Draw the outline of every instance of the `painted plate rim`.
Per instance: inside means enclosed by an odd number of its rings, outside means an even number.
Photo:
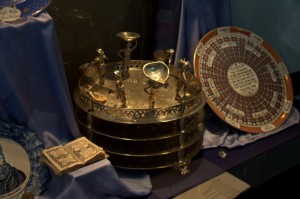
[[[264,40],[259,36],[252,32],[243,28],[232,26],[225,26],[213,29],[204,35],[197,44],[194,54],[194,74],[201,82],[206,97],[207,103],[212,110],[224,121],[233,127],[245,132],[252,133],[260,133],[272,131],[282,125],[287,119],[292,107],[293,99],[293,93],[292,82],[286,67],[281,57],[268,42]],[[260,105],[258,111],[251,113],[250,118],[247,112],[249,110],[237,109],[228,103],[219,103],[227,99],[224,92],[218,89],[218,84],[216,85],[220,78],[219,73],[226,74],[224,83],[232,90],[231,95],[235,98],[244,99],[239,101],[233,101],[241,104],[245,107],[253,105],[253,98],[256,94],[261,92],[261,88],[266,90],[266,83],[262,79],[262,74],[267,74],[274,82],[279,77],[280,84],[284,91],[284,95],[279,102],[284,104],[278,107],[275,99],[280,97],[276,96],[277,91],[271,90],[273,96],[268,105],[264,106]],[[217,66],[214,62],[215,58],[221,57],[229,48],[236,50],[241,54],[245,51],[257,56],[259,60],[270,59],[263,67],[257,64],[255,69],[253,65],[245,63],[248,60],[239,60],[234,57],[229,58],[224,62],[233,63],[226,66],[221,64]],[[249,81],[254,90],[246,92],[247,86],[243,87],[238,85],[235,80],[242,76],[242,73]],[[281,110],[276,111],[275,119],[271,119],[270,121],[266,121],[266,112],[271,111],[267,108],[272,105]],[[206,73],[210,69],[215,69],[216,67],[223,68],[226,72],[215,73],[210,71],[213,75]],[[243,71],[247,71],[247,74],[242,72],[238,77],[238,68],[243,68]],[[250,44],[239,47],[246,39]],[[248,125],[249,121],[248,117],[257,122]],[[257,74],[258,69],[266,73]],[[222,37],[223,40],[220,44],[216,43]],[[257,119],[262,115],[264,115],[261,120]],[[222,49],[217,48],[217,44]],[[272,67],[267,67],[269,63]],[[254,83],[257,79],[259,83]],[[276,76],[277,73],[282,75]],[[225,110],[225,104],[227,107]]]
[[[12,13],[13,12],[15,12],[18,14],[10,19],[6,20],[2,18],[4,16],[0,16],[0,23],[2,22],[10,24],[16,24],[21,23],[25,21],[31,16],[36,16],[42,12],[48,7],[49,7],[53,0],[15,0],[17,1],[12,0],[10,1],[5,1],[2,3],[0,3],[0,11],[4,9],[10,9]]]
[[[30,174],[26,183],[22,188],[17,191],[12,191],[8,193],[0,195],[0,198],[12,198],[10,197],[17,198],[22,198],[26,195],[30,195],[37,196],[46,190],[46,182],[50,179],[48,167],[41,161],[41,153],[44,148],[43,142],[37,137],[37,133],[30,130],[27,127],[15,124],[11,121],[0,121],[0,139],[5,140],[10,140],[11,143],[15,143],[19,145],[23,148],[28,157],[29,164]]]

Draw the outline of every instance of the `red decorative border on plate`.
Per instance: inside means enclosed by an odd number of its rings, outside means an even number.
[[[199,42],[196,48],[194,56],[194,68],[195,76],[200,79],[208,104],[215,113],[223,120],[232,126],[246,132],[257,133],[272,131],[281,125],[287,118],[292,106],[293,98],[292,83],[288,72],[280,56],[269,44],[256,34],[244,29],[235,27],[228,26],[215,29],[207,33]]]

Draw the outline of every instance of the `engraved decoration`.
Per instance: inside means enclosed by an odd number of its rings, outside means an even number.
[[[194,66],[195,76],[199,78],[202,84],[207,100],[207,103],[218,116],[232,126],[246,132],[253,133],[267,132],[275,129],[281,125],[287,118],[292,106],[293,97],[291,80],[288,72],[281,58],[271,46],[259,36],[247,30],[235,27],[221,27],[208,32],[199,42],[195,51],[194,60]]]
[[[133,169],[155,169],[169,167],[173,167],[183,174],[187,173],[189,163],[201,148],[203,140],[204,124],[204,106],[206,102],[200,81],[190,72],[191,64],[183,58],[177,63],[173,62],[174,49],[156,50],[154,54],[154,60],[131,60],[131,54],[137,44],[137,39],[141,36],[137,33],[131,32],[121,32],[116,35],[122,39],[126,47],[116,52],[122,60],[108,63],[109,58],[96,64],[86,63],[79,66],[83,73],[78,82],[78,87],[74,90],[75,116],[81,133],[97,145],[102,147],[109,155],[109,159],[113,166],[120,168]],[[101,52],[107,52],[106,48]],[[97,71],[103,71],[102,75]]]
[[[49,177],[47,167],[42,163],[40,159],[43,148],[43,143],[37,138],[36,133],[29,130],[22,126],[17,125],[9,121],[10,122],[0,122],[0,193],[0,198],[15,198],[17,199],[29,196],[33,197],[41,194],[45,189],[45,184]]]
[[[167,87],[162,87],[159,91],[159,96],[156,102],[157,107],[149,109],[148,102],[148,97],[144,91],[144,89],[148,83],[148,78],[143,73],[143,66],[152,62],[144,60],[131,60],[132,66],[130,69],[130,78],[123,81],[126,88],[135,88],[127,90],[126,96],[127,94],[126,108],[119,108],[123,105],[117,101],[115,95],[115,78],[107,78],[104,87],[99,88],[96,81],[91,78],[86,78],[84,75],[79,81],[79,89],[75,90],[74,98],[77,105],[91,114],[95,116],[109,121],[135,124],[142,123],[155,123],[158,121],[169,121],[181,118],[182,114],[182,105],[175,99],[176,91],[176,77],[178,76],[179,70],[175,67],[170,68],[170,76]],[[195,113],[206,104],[204,93],[202,92],[199,80],[190,74],[189,78],[192,85],[188,90],[191,96],[184,102],[185,106],[183,116]],[[120,62],[114,62],[112,63],[107,63],[106,76],[113,77],[114,68],[118,68]],[[107,99],[103,101],[98,99]]]

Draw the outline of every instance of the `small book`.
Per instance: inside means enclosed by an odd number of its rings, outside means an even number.
[[[80,137],[64,145],[55,146],[48,149],[44,149],[42,152],[42,158],[43,162],[51,168],[56,174],[61,175],[78,169],[90,164],[104,159],[110,157],[105,152],[102,147],[98,146],[89,140],[85,137]]]

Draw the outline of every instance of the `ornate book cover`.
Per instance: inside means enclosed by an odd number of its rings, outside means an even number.
[[[80,137],[62,146],[62,145],[49,148],[42,151],[43,160],[56,174],[61,175],[65,173],[70,172],[83,167],[86,165],[108,158],[108,156],[105,152],[102,147],[100,147],[93,143],[85,137]]]

